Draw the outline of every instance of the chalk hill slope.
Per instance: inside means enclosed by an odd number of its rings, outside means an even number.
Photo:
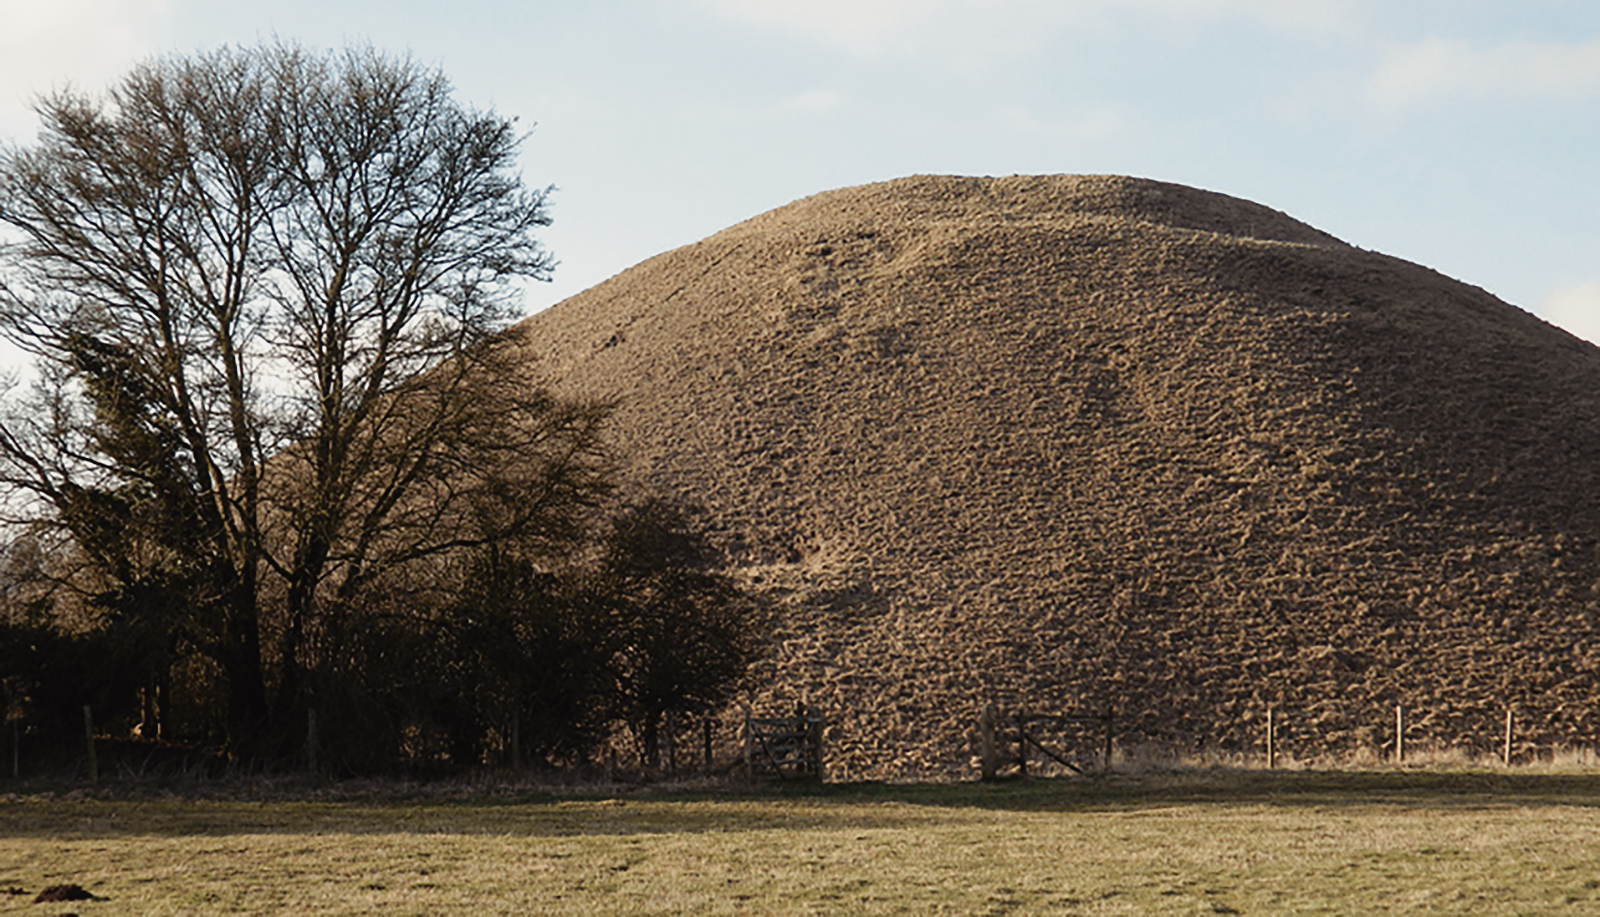
[[[1507,703],[1517,706],[1527,742],[1588,743],[1600,737],[1600,641],[1595,627],[1600,566],[1600,350],[1482,291],[1413,264],[1353,247],[1262,205],[1186,187],[1117,176],[917,177],[818,194],[650,260],[519,325],[529,381],[619,402],[612,433],[627,481],[697,503],[738,574],[779,598],[783,612],[751,696],[773,707],[803,697],[828,713],[834,777],[972,775],[972,723],[982,702],[1052,711],[1117,707],[1120,742],[1243,750],[1258,746],[1264,709],[1283,711],[1285,752],[1304,757],[1384,745],[1396,702],[1411,708],[1410,744],[1493,748]]]

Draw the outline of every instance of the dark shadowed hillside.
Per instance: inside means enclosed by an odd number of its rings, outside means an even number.
[[[1493,747],[1506,703],[1516,705],[1530,741],[1583,744],[1600,738],[1596,586],[1600,581],[1600,350],[1474,288],[1413,264],[1354,248],[1271,209],[1214,193],[1133,178],[1054,176],[995,179],[919,177],[816,195],[648,261],[522,324],[530,380],[620,402],[611,433],[627,479],[700,505],[740,574],[781,596],[785,617],[751,700],[762,706],[805,698],[828,712],[834,776],[971,775],[971,727],[980,703],[1120,709],[1124,742],[1243,749],[1260,739],[1255,719],[1270,705],[1283,709],[1290,754],[1338,753],[1384,741],[1396,701],[1414,709],[1409,743]]]

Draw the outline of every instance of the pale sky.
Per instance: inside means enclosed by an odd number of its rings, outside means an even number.
[[[554,282],[530,289],[528,310],[543,308],[649,257],[810,193],[912,174],[1119,173],[1200,186],[1270,205],[1359,246],[1416,261],[1478,286],[1600,342],[1600,2],[1589,0],[573,0],[432,0],[233,2],[218,0],[0,0],[0,140],[31,144],[36,126],[29,99],[63,83],[98,92],[143,57],[285,38],[319,49],[360,42],[444,68],[465,103],[492,108],[533,128],[522,157],[527,183],[559,187],[545,241],[561,262]]]

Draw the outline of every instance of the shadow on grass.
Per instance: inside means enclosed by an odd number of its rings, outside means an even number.
[[[989,784],[971,783],[941,785],[839,784],[813,789],[816,798],[896,801],[915,805],[969,807],[1014,811],[1089,811],[1205,804],[1320,807],[1385,806],[1431,807],[1580,805],[1600,807],[1600,773],[1537,773],[1429,770],[1405,771],[1271,771],[1216,769],[1137,775],[1099,775],[1066,779],[1036,779]],[[796,789],[785,789],[784,795],[797,795]]]
[[[0,795],[0,840],[267,835],[499,835],[549,838],[683,833],[893,829],[944,823],[985,812],[1081,813],[1132,812],[1179,807],[1450,810],[1600,806],[1600,774],[1469,771],[1254,771],[1217,769],[996,783],[920,784],[860,783],[780,786],[687,792],[645,788],[612,795],[575,793],[561,795],[506,788],[469,795],[427,795],[397,787],[387,799],[381,789],[366,788],[360,799],[276,798],[271,799],[151,797],[107,787],[94,797],[80,792]]]

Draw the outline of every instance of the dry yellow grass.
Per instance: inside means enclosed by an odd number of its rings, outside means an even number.
[[[1298,772],[1200,771],[1163,775],[986,786],[843,786],[800,793],[699,797],[641,794],[625,798],[519,799],[514,794],[466,799],[378,798],[354,802],[9,799],[0,805],[0,887],[23,887],[29,895],[0,896],[0,912],[44,912],[26,903],[43,885],[75,881],[107,900],[73,905],[79,914],[274,913],[1086,913],[1583,913],[1600,907],[1600,777],[1588,773]]]

